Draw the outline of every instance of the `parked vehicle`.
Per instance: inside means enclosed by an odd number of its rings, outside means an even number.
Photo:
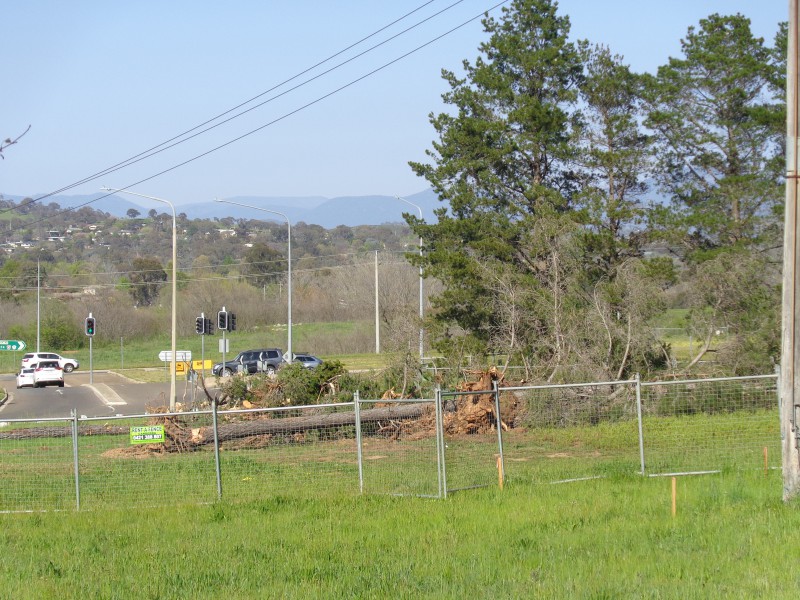
[[[35,352],[33,353],[27,353],[22,357],[21,365],[23,368],[33,366],[43,361],[57,361],[62,370],[67,373],[71,372],[79,367],[79,362],[75,359],[64,357],[54,353],[40,352]]]
[[[265,372],[273,375],[284,362],[281,349],[275,348],[269,349],[263,349],[247,350],[239,353],[235,358],[224,363],[217,363],[212,366],[212,373],[217,376],[228,376],[240,372],[251,374],[259,372]]]
[[[319,366],[323,363],[322,359],[310,354],[304,353],[298,353],[294,355],[294,361],[300,363],[303,367],[308,368],[315,368]]]
[[[64,371],[57,361],[43,361],[38,363],[34,369],[34,387],[43,387],[49,385],[56,385],[60,387],[64,387]]]
[[[16,385],[17,389],[25,387],[34,387],[34,367],[23,367],[17,375],[16,378]]]

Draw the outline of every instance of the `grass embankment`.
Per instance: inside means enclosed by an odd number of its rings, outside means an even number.
[[[299,438],[291,431],[271,437],[267,446],[222,446],[222,502],[203,504],[216,498],[212,449],[186,453],[131,455],[128,433],[84,436],[79,439],[82,511],[76,514],[71,439],[57,436],[3,440],[1,509],[60,508],[61,512],[0,514],[0,598],[46,598],[434,598],[794,598],[800,590],[800,576],[793,572],[800,505],[781,503],[780,470],[763,470],[760,454],[738,445],[724,448],[730,465],[741,464],[747,471],[723,468],[721,474],[678,479],[676,517],[671,517],[671,479],[633,476],[639,464],[634,422],[509,432],[506,451],[508,481],[503,491],[497,490],[495,435],[447,437],[448,481],[492,485],[449,495],[446,501],[382,495],[359,496],[355,441],[351,426]],[[394,441],[371,437],[364,439],[366,490],[392,490],[391,483],[436,484],[435,437]],[[648,427],[648,456],[660,446],[664,463],[674,467],[688,449],[699,449],[713,459],[718,450],[697,443],[730,427],[756,428],[733,412],[725,415],[666,418],[664,426]],[[582,474],[605,477],[552,486],[544,481]],[[187,416],[187,428],[207,424],[208,416]],[[684,434],[677,444],[672,426]],[[162,508],[133,508],[157,502]]]
[[[314,353],[322,358],[341,360],[348,369],[360,369],[379,368],[385,365],[385,357],[373,353],[347,354],[339,349],[347,344],[337,344],[336,340],[352,335],[363,324],[355,323],[309,323],[293,325],[293,351]],[[92,350],[92,368],[96,370],[112,370],[131,373],[137,376],[135,369],[152,368],[167,368],[159,359],[159,352],[171,350],[171,339],[168,331],[158,338],[145,340],[136,339],[111,341],[95,338]],[[237,331],[226,335],[229,348],[225,358],[231,360],[239,351],[255,348],[278,347],[285,351],[287,346],[287,336],[286,327],[276,326],[264,331]],[[188,336],[179,336],[176,341],[177,351],[191,350],[193,360],[200,360],[203,356],[207,361],[216,362],[222,361],[222,353],[218,350],[222,335],[206,336],[192,334]],[[78,360],[82,371],[89,370],[90,357],[88,344],[81,349],[42,348],[42,351],[52,351]],[[23,352],[0,352],[0,373],[14,373],[18,371]],[[25,351],[35,351],[35,340],[25,340],[27,344]],[[328,348],[330,352],[320,352],[321,348]],[[144,380],[153,380],[151,376],[146,376]]]
[[[781,503],[779,473],[749,477],[713,476],[679,479],[676,517],[671,516],[670,479],[624,477],[562,485],[516,486],[459,493],[444,501],[376,496],[306,499],[283,496],[242,504],[219,504],[165,509],[1,515],[0,520],[0,596],[17,599],[68,598],[421,598],[796,598],[800,588],[796,567],[796,532],[800,523],[799,505]]]
[[[349,370],[372,369],[385,366],[386,356],[372,352],[352,353],[351,348],[363,346],[370,347],[374,338],[374,323],[364,322],[297,323],[293,325],[293,352],[309,352],[324,358],[341,360]],[[92,361],[94,369],[122,371],[133,369],[165,367],[158,357],[161,351],[169,350],[171,346],[170,332],[166,329],[160,337],[146,340],[136,339],[109,340],[99,336],[94,339]],[[702,340],[690,338],[686,331],[686,309],[671,309],[651,325],[657,329],[661,339],[671,346],[673,354],[679,363],[685,363],[699,348]],[[254,331],[237,331],[227,335],[229,346],[226,358],[232,358],[240,351],[253,348],[276,347],[287,350],[287,331],[285,325],[277,325],[265,329]],[[222,335],[218,332],[212,336],[200,336],[193,333],[179,337],[176,341],[177,350],[190,350],[195,361],[203,356],[210,362],[219,362],[223,358],[219,348]],[[82,370],[89,369],[89,350],[87,341],[85,347],[76,349],[43,347],[41,351],[53,351],[79,360]],[[0,373],[17,373],[23,352],[2,351],[0,355]],[[27,344],[26,351],[35,351],[35,340],[24,340]],[[714,344],[724,343],[725,335],[714,337]],[[153,380],[151,375],[144,380]]]

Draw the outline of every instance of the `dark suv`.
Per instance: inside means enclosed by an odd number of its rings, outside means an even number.
[[[224,363],[215,363],[212,368],[212,373],[217,376],[228,376],[240,372],[251,374],[259,372],[265,372],[269,374],[274,374],[284,361],[281,349],[276,348],[249,350],[240,352],[235,358]]]

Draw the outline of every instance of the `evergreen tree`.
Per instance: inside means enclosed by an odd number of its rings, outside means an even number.
[[[749,19],[740,15],[724,16],[715,14],[700,21],[700,28],[690,27],[682,45],[683,58],[671,58],[668,64],[659,68],[657,77],[648,78],[648,124],[657,134],[658,181],[670,195],[671,203],[658,211],[654,223],[668,239],[682,244],[682,255],[689,260],[704,260],[720,252],[742,247],[753,249],[773,241],[777,230],[775,215],[779,214],[783,196],[781,178],[781,133],[775,126],[782,109],[772,93],[780,77],[776,72],[775,56],[762,39],[752,36]]]
[[[438,223],[427,225],[409,216],[409,221],[424,241],[426,251],[423,260],[426,271],[444,282],[446,290],[434,301],[441,319],[459,326],[485,342],[489,342],[490,332],[500,326],[498,314],[486,300],[490,295],[489,283],[484,278],[485,269],[511,265],[512,285],[535,288],[537,281],[549,280],[547,259],[537,254],[548,247],[530,239],[535,220],[547,218],[557,222],[570,207],[576,183],[572,169],[574,120],[572,113],[583,72],[577,50],[568,40],[569,19],[556,14],[556,5],[548,0],[515,0],[499,21],[489,17],[482,21],[489,37],[474,65],[464,60],[465,78],[459,78],[451,71],[442,72],[451,89],[443,99],[458,110],[430,117],[439,139],[428,153],[433,164],[410,163],[416,173],[425,177],[448,208],[437,209]],[[553,235],[561,235],[562,227],[545,228]]]

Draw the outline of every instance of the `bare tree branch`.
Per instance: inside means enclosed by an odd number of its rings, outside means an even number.
[[[0,145],[0,159],[4,159],[3,150],[10,146],[16,144],[31,128],[30,124],[25,131],[12,140],[11,138],[6,138]]]

